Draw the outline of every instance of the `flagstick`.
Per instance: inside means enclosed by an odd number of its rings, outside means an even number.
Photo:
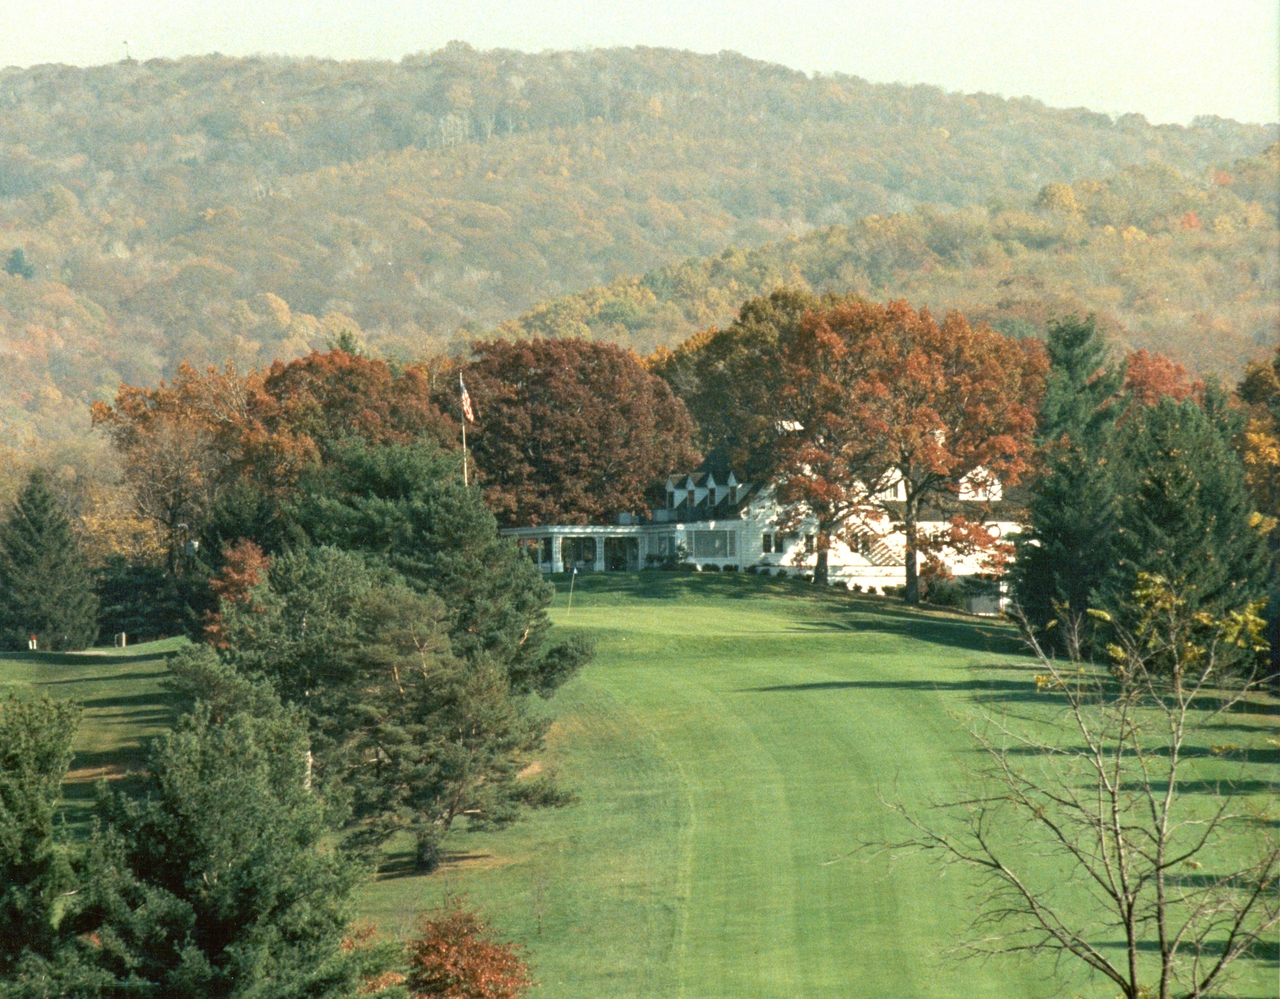
[[[572,600],[574,584],[576,580],[577,571],[576,567],[572,570],[571,577],[571,583],[568,600],[568,605],[566,614],[570,613],[572,608]]]

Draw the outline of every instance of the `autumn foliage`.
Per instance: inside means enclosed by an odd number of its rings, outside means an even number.
[[[140,513],[155,520],[169,536],[172,561],[181,523],[191,535],[197,534],[223,491],[235,480],[246,476],[275,491],[286,487],[336,443],[350,437],[376,444],[401,443],[424,437],[449,445],[457,428],[433,403],[426,370],[414,366],[395,373],[385,362],[334,349],[242,375],[231,364],[201,372],[184,363],[173,380],[151,388],[121,385],[113,407],[98,401],[92,408],[93,423],[104,430],[120,455]]]
[[[515,999],[526,994],[533,984],[519,946],[494,940],[490,926],[483,918],[456,902],[436,914],[422,917],[418,925],[419,936],[410,944],[408,986],[414,999]]]
[[[209,589],[220,605],[233,604],[249,605],[251,600],[251,590],[264,581],[272,561],[255,542],[243,538],[224,549],[222,569],[209,579]],[[211,613],[206,617],[205,639],[218,648],[226,648],[227,644],[223,634],[223,617],[220,611]]]
[[[288,363],[274,362],[262,378],[261,389],[251,398],[252,433],[263,435],[277,451],[312,453],[349,435],[373,444],[406,443],[421,436],[449,443],[456,434],[456,425],[433,403],[429,376],[419,367],[408,367],[396,375],[385,362],[338,350],[325,353],[316,352]]]
[[[1205,385],[1203,380],[1191,378],[1184,366],[1159,353],[1141,349],[1128,356],[1124,386],[1135,403],[1142,406],[1156,405],[1162,398],[1168,397],[1180,402],[1188,398],[1199,399],[1203,396]]]
[[[485,501],[501,521],[508,524],[583,523],[601,520],[619,512],[645,511],[648,487],[675,470],[692,468],[700,459],[691,442],[694,427],[684,406],[663,380],[648,372],[634,353],[615,345],[569,338],[480,342],[474,346],[475,360],[464,368],[467,386],[477,410],[478,425],[469,442],[483,477]]]

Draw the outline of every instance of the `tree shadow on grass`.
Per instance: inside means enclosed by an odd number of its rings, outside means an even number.
[[[0,662],[12,661],[34,666],[47,665],[65,666],[70,665],[93,666],[101,669],[105,664],[122,665],[149,662],[163,662],[173,653],[149,650],[134,653],[104,654],[100,651],[68,652],[0,652]]]
[[[414,849],[390,852],[378,866],[374,880],[383,881],[423,876],[468,864],[482,864],[496,859],[493,854],[458,851],[441,851],[439,865],[435,872],[428,872],[417,865]]]
[[[1026,652],[1020,642],[1006,630],[963,620],[941,619],[922,614],[878,611],[874,613],[856,612],[839,620],[817,621],[806,621],[799,623],[797,630],[890,635],[926,644],[949,647],[998,655],[1016,655]]]
[[[147,708],[157,711],[174,711],[182,699],[177,693],[165,691],[153,691],[139,694],[126,694],[79,700],[81,706],[89,710],[103,710],[117,708]]]
[[[170,673],[167,669],[153,672],[77,677],[54,680],[41,680],[35,681],[35,686],[51,686],[85,684],[94,683],[157,679],[168,677]]]
[[[1280,943],[1269,940],[1259,942],[1246,955],[1247,959],[1273,963],[1280,959]],[[1205,955],[1218,956],[1224,951],[1224,942],[1217,940],[1210,940],[1205,942],[1203,951]],[[1143,940],[1137,942],[1137,950],[1146,953],[1159,953],[1160,945],[1158,940]],[[1126,947],[1125,941],[1118,940],[1100,944],[1109,949],[1122,949]]]
[[[930,692],[968,692],[983,696],[982,700],[1009,703],[1029,701],[1044,704],[1054,696],[1038,690],[1033,682],[996,679],[974,679],[958,681],[869,680],[832,681],[819,681],[807,683],[771,685],[739,689],[740,693],[795,693],[848,690],[884,690]]]

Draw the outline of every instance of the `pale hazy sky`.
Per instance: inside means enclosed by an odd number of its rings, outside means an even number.
[[[1280,0],[843,0],[779,0],[752,3],[721,0],[567,0],[294,0],[0,0],[0,66],[55,62],[88,65],[118,60],[124,39],[137,59],[217,52],[234,55],[265,53],[392,59],[461,39],[478,48],[506,47],[528,51],[625,45],[666,46],[710,53],[726,49],[808,71],[840,71],[878,82],[930,83],[954,90],[1033,96],[1055,106],[1085,106],[1110,113],[1140,112],[1154,122],[1187,122],[1196,114],[1215,114],[1244,121],[1280,121]]]

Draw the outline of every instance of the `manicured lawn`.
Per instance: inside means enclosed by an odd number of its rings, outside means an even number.
[[[60,699],[76,699],[84,710],[75,745],[76,753],[65,789],[68,821],[83,827],[94,798],[94,787],[101,778],[117,779],[143,768],[147,739],[169,728],[175,719],[174,698],[159,685],[168,672],[164,663],[168,654],[187,643],[185,639],[172,639],[125,649],[104,649],[81,653],[0,653],[0,693],[11,687],[27,688]]]
[[[431,876],[414,875],[404,854],[391,851],[384,874],[359,897],[363,914],[391,933],[408,934],[416,913],[463,892],[508,936],[527,946],[543,999],[629,997],[893,997],[1051,997],[1065,994],[1044,965],[958,962],[947,955],[973,910],[970,884],[917,860],[887,861],[854,849],[899,831],[878,795],[918,802],[947,791],[969,749],[959,724],[978,701],[1020,713],[1046,710],[1029,666],[1002,625],[936,613],[907,611],[889,599],[816,592],[793,582],[749,577],[645,574],[578,577],[571,612],[566,608],[567,579],[560,580],[553,616],[560,626],[590,632],[599,642],[599,659],[547,706],[557,717],[542,766],[556,768],[581,800],[570,808],[540,813],[509,830],[453,836],[451,861]],[[70,803],[82,803],[95,773],[137,767],[142,740],[169,724],[173,707],[161,689],[163,647],[145,646],[122,655],[0,657],[0,683],[30,684],[87,705]],[[1234,741],[1254,748],[1256,801],[1265,805],[1276,790],[1276,714],[1240,715]],[[1239,995],[1274,996],[1275,961],[1253,963]],[[1075,990],[1091,999],[1111,999],[1116,989],[1095,982]]]
[[[948,955],[973,908],[970,884],[917,860],[886,861],[853,850],[899,831],[878,795],[917,801],[946,792],[969,748],[957,718],[980,700],[1018,712],[1043,710],[1030,667],[1003,626],[940,614],[909,612],[889,600],[818,594],[786,581],[646,574],[640,577],[578,577],[571,613],[566,608],[567,579],[560,582],[554,617],[560,625],[590,632],[599,640],[599,660],[560,694],[548,759],[582,801],[504,832],[456,837],[457,862],[427,878],[397,872],[366,889],[362,908],[388,930],[408,931],[414,909],[436,904],[445,893],[465,892],[512,938],[528,945],[545,997],[680,996],[691,997],[1042,997],[1062,995],[1046,964],[958,962]],[[1275,972],[1259,962],[1242,994],[1268,996]],[[1082,994],[1110,999],[1116,990],[1097,982]],[[1263,733],[1275,716],[1243,719]]]

